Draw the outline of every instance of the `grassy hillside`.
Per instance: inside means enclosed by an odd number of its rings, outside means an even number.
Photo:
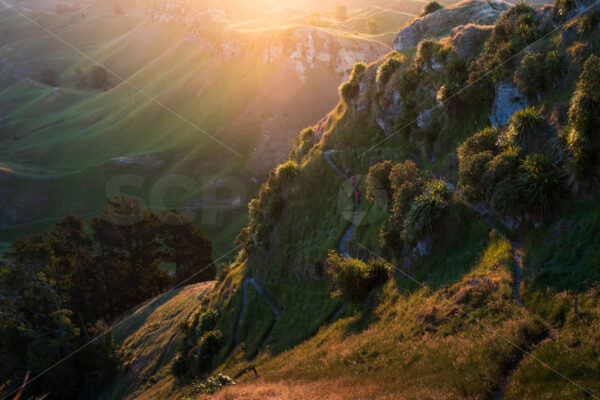
[[[504,81],[530,91],[520,79],[529,61],[522,49],[529,39],[542,38],[530,51],[545,54],[558,42],[567,74],[556,78],[552,92],[539,86],[540,95],[526,98],[551,125],[517,150],[520,173],[525,174],[532,158],[553,155],[570,123],[565,108],[572,100],[584,59],[598,50],[595,31],[580,29],[576,36],[532,24],[521,29],[531,29],[532,38],[510,43],[516,61],[493,67],[499,28],[466,65],[467,74],[451,61],[453,48],[443,47],[449,42],[427,42],[416,49],[388,56],[399,60],[385,82],[380,79],[383,60],[365,68],[356,67],[348,85],[359,83],[312,131],[299,137],[291,159],[298,163],[296,172],[288,175],[289,163],[273,173],[261,192],[250,221],[250,246],[240,254],[234,269],[216,292],[212,303],[227,313],[220,325],[231,336],[231,321],[239,307],[239,282],[252,275],[278,303],[282,311],[273,333],[254,361],[255,348],[240,347],[217,358],[217,371],[240,376],[242,384],[225,388],[216,398],[302,397],[343,398],[347,396],[385,398],[535,398],[539,397],[584,398],[597,394],[595,351],[598,295],[595,262],[596,199],[595,182],[566,191],[558,186],[552,218],[540,214],[532,197],[520,199],[529,209],[519,219],[505,211],[485,193],[477,200],[466,185],[465,157],[470,146],[487,146],[480,131],[488,126],[498,83]],[[444,215],[423,238],[400,251],[380,247],[379,234],[383,223],[395,210],[362,200],[359,211],[360,221],[349,242],[352,256],[366,260],[382,254],[394,267],[394,278],[370,294],[363,304],[349,305],[337,316],[338,305],[326,297],[331,288],[324,263],[328,250],[336,248],[351,219],[354,190],[365,192],[365,177],[379,161],[401,162],[410,159],[429,177],[447,177],[452,194]],[[444,85],[467,85],[461,97],[440,106]],[[344,174],[359,178],[355,189],[323,160],[323,151],[332,149],[331,159]],[[506,25],[517,23],[518,15],[537,12],[522,5],[504,14],[500,21]],[[517,116],[498,128],[499,135],[512,135],[516,130]],[[568,174],[569,151],[559,154],[555,167]],[[390,118],[394,137],[386,136],[379,119]],[[478,68],[490,68],[498,74],[477,79]],[[255,320],[265,330],[270,323],[265,312]],[[392,101],[402,104],[400,113],[389,112]],[[497,167],[491,153],[483,168]],[[422,256],[413,256],[419,246],[427,248]],[[421,122],[424,112],[432,112],[431,119]],[[584,53],[573,54],[574,47],[585,48]],[[522,254],[525,266],[521,285]],[[247,367],[255,366],[258,378]],[[569,26],[580,24],[579,16]]]
[[[104,399],[121,398],[132,395],[137,389],[144,393],[144,386],[150,387],[159,382],[161,386],[168,383],[172,384],[174,379],[169,372],[170,364],[175,356],[177,347],[183,337],[178,326],[186,322],[201,304],[203,298],[215,282],[207,282],[188,286],[175,290],[167,295],[152,299],[123,316],[115,322],[114,336],[120,357],[124,363],[123,370],[119,375],[117,380],[103,397]]]

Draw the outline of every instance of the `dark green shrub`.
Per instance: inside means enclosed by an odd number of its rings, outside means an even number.
[[[563,173],[552,156],[538,154],[533,156],[528,156],[525,160],[522,167],[521,184],[523,188],[523,192],[529,208],[534,214],[543,218],[547,218],[553,215],[554,210],[559,206],[559,203],[566,193],[566,188]]]
[[[46,68],[42,70],[40,77],[40,81],[45,84],[49,86],[55,87],[59,86],[60,77],[57,71],[52,68]]]
[[[229,265],[225,263],[222,263],[217,267],[216,276],[217,283],[220,283],[224,281],[224,280],[231,270],[230,265]],[[241,244],[243,243],[238,243]]]
[[[581,17],[577,27],[578,34],[584,35],[593,32],[600,22],[600,12],[596,10]]]
[[[297,174],[298,167],[295,162],[290,161],[282,166],[283,170],[271,171],[268,180],[262,185],[257,199],[251,200],[248,205],[249,211],[249,223],[247,227],[242,230],[236,239],[237,243],[244,245],[246,250],[252,245],[256,245],[260,249],[265,249],[269,242],[269,237],[274,226],[280,216],[283,205],[283,200],[281,196],[281,183],[291,179]]]
[[[449,188],[444,180],[433,180],[426,183],[423,194],[417,197],[411,206],[406,218],[403,236],[406,242],[411,243],[419,239],[424,234],[432,231],[435,223],[441,218],[447,206],[451,196]]]
[[[555,82],[560,76],[564,71],[564,62],[563,57],[558,49],[554,49],[549,51],[546,55],[545,60],[546,68],[548,72],[552,77],[552,81]]]
[[[492,210],[501,215],[514,217],[522,215],[526,210],[522,186],[518,177],[512,175],[498,181],[493,190],[489,193],[488,201]]]
[[[483,174],[482,181],[485,189],[485,195],[492,209],[502,215],[513,216],[519,215],[524,211],[523,206],[523,197],[519,177],[519,158],[517,152],[508,150],[498,155],[490,161],[487,171]]]
[[[294,161],[290,160],[285,163],[280,165],[277,169],[277,175],[281,182],[288,182],[292,180],[298,174],[299,170],[298,164]]]
[[[420,15],[420,16],[424,16],[428,14],[432,13],[443,8],[444,8],[441,4],[434,0],[427,3],[427,4],[424,8]]]
[[[466,140],[458,149],[457,153],[459,161],[464,160],[476,154],[486,151],[496,151],[496,144],[499,134],[499,130],[494,127],[489,127],[480,131]]]
[[[418,177],[419,173],[419,169],[415,162],[411,160],[407,160],[403,162],[396,164],[392,167],[389,175],[389,179],[392,190],[397,191],[395,190],[401,189],[404,185],[409,184],[413,184]]]
[[[326,261],[327,272],[330,277],[334,291],[331,295],[335,298],[356,303],[363,303],[371,291],[384,283],[389,278],[390,268],[383,260],[374,260],[368,263],[368,264],[360,260],[339,255],[336,251],[331,250]]]
[[[219,320],[219,312],[213,308],[203,306],[192,316],[191,321],[181,324],[180,329],[184,336],[176,356],[172,365],[172,370],[175,375],[180,377],[186,375],[194,376],[198,373],[206,370],[209,366],[212,359],[219,350],[222,344],[222,333],[215,329]]]
[[[576,8],[576,1],[574,0],[555,0],[554,4],[554,8],[556,9],[559,16],[564,20],[568,16],[569,12]]]
[[[484,52],[476,61],[471,72],[469,79],[472,83],[482,78],[487,80],[488,75],[492,83],[497,83],[507,77],[514,67],[515,55],[541,36],[543,32],[539,27],[536,11],[530,6],[524,3],[520,3],[502,13],[497,21],[490,38],[486,43]]]
[[[390,181],[390,175],[393,165],[392,161],[386,160],[370,167],[366,180],[367,189],[366,194],[367,199],[387,208],[387,204],[391,197],[392,191]]]
[[[548,73],[546,69],[545,56],[540,53],[526,54],[522,60],[514,75],[514,80],[517,84],[523,93],[532,96],[544,91],[547,87]]]
[[[402,237],[406,216],[409,211],[414,198],[421,192],[423,184],[423,180],[420,175],[419,169],[413,161],[408,160],[403,163],[400,163],[393,166],[389,176],[391,186],[393,193],[393,201],[388,218],[381,228],[379,236],[379,241],[382,248],[387,249],[401,250],[404,244]]]
[[[198,371],[206,371],[209,367],[213,357],[215,356],[220,349],[223,343],[223,336],[220,330],[212,330],[204,333],[200,339],[197,347],[192,350],[196,352],[196,365]]]
[[[570,156],[570,165],[577,179],[581,180],[598,175],[600,144],[597,133],[600,128],[600,59],[592,54],[585,63],[574,94],[572,98],[568,114],[570,126],[565,142]]]
[[[459,159],[459,180],[458,184],[460,189],[467,200],[476,202],[484,200],[484,174],[488,169],[489,163],[493,160],[494,156],[492,152],[488,150],[469,157]]]

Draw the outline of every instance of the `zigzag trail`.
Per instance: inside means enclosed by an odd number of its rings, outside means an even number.
[[[352,220],[342,236],[338,245],[338,250],[345,256],[349,257],[351,256],[347,249],[347,244],[358,223],[360,201],[358,197],[355,197],[355,206]],[[339,169],[331,159],[330,154],[336,150],[323,151],[323,157],[326,162],[337,174],[354,186],[350,178]],[[329,322],[332,323],[338,319],[347,306],[347,302],[344,302],[334,313]]]
[[[237,318],[235,334],[235,349],[241,344],[240,335],[240,327],[242,318],[246,310],[247,304],[248,285],[252,285],[263,300],[268,304],[275,316],[274,320],[267,335],[261,344],[261,348],[268,342],[275,327],[279,320],[280,312],[277,308],[265,295],[263,290],[253,277],[248,277],[243,280],[242,287],[242,306]],[[360,199],[355,198],[355,207],[352,221],[344,233],[338,245],[338,250],[347,257],[351,256],[347,250],[347,244],[358,223]],[[345,180],[350,181],[350,179],[331,161],[330,154],[336,150],[330,150],[323,153],[324,159],[333,170]],[[347,303],[343,303],[335,312],[328,322],[331,323],[335,321],[347,306]]]
[[[503,233],[498,229],[491,217],[491,211],[482,205],[474,205],[470,203],[465,199],[460,191],[452,184],[448,182],[448,186],[452,192],[457,193],[461,200],[470,208],[477,213],[486,224],[497,234],[509,242],[511,247],[511,251],[515,266],[514,281],[514,286],[513,290],[516,303],[526,312],[532,314],[525,306],[521,297],[521,287],[523,271],[522,242],[511,240]],[[504,395],[511,379],[514,375],[525,358],[525,353],[523,357],[507,375],[500,384],[493,398],[496,400],[504,399]],[[554,327],[547,320],[541,319],[548,328],[548,336],[546,340],[556,340],[558,333],[558,329]]]
[[[235,347],[240,346],[240,330],[241,320],[245,312],[247,304],[248,285],[252,285],[260,296],[271,309],[274,314],[274,320],[268,332],[260,346],[262,348],[269,340],[275,327],[279,320],[280,314],[279,310],[265,295],[263,290],[253,277],[248,277],[243,280],[242,287],[242,306],[238,315],[237,320],[235,334]]]

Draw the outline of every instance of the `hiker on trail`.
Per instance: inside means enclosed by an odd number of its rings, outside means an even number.
[[[361,193],[360,191],[356,191],[355,194],[356,200],[359,201],[360,201],[361,197]]]
[[[351,184],[354,185],[356,184],[356,180],[355,176],[352,176],[350,179]]]

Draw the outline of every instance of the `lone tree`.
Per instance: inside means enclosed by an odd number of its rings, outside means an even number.
[[[113,12],[117,15],[121,16],[125,14],[125,13],[122,7],[118,4],[114,4],[113,7]]]
[[[348,11],[346,6],[344,5],[340,5],[336,7],[335,14],[336,19],[340,21],[344,21],[348,19]]]
[[[370,18],[367,22],[367,30],[369,34],[378,34],[380,31],[380,25],[378,21],[373,18]]]
[[[424,16],[434,12],[440,9],[444,8],[441,4],[434,0],[428,3],[424,8],[420,16]]]
[[[107,89],[109,84],[107,70],[98,65],[93,67],[90,76],[90,87],[93,89]]]
[[[56,70],[55,70],[51,68],[46,68],[41,71],[40,81],[45,84],[51,86],[55,87],[59,86],[59,79],[60,79],[59,75]]]
[[[193,223],[190,219],[181,212],[177,210],[168,210],[162,217],[163,222],[162,233],[164,243],[168,249],[166,252],[166,259],[175,265],[175,283],[179,284],[183,283],[188,284],[210,280],[214,279],[216,272],[216,268],[213,262],[212,253],[212,246],[210,241]]]

